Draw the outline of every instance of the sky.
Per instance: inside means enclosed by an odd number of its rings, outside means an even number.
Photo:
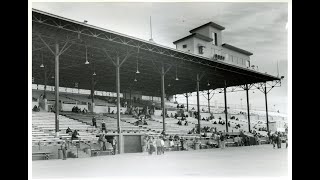
[[[288,4],[284,2],[261,2],[257,3],[237,2],[193,2],[189,3],[185,2],[167,3],[143,2],[137,3],[121,2],[97,2],[93,3],[83,2],[32,2],[32,8],[33,8],[82,22],[87,19],[88,24],[107,29],[138,38],[145,40],[150,40],[150,29],[149,18],[152,17],[152,34],[153,40],[157,43],[168,47],[175,48],[172,42],[190,34],[189,30],[211,21],[216,23],[225,27],[226,29],[222,31],[222,43],[227,43],[253,53],[250,57],[251,65],[258,66],[258,71],[263,72],[277,76],[277,62],[279,69],[279,75],[285,77],[281,83],[281,87],[274,87],[268,94],[268,109],[271,111],[278,110],[282,113],[287,113],[288,103],[288,87],[288,33],[286,27],[288,20]],[[228,104],[232,105],[236,104],[240,106],[246,107],[246,91],[227,93],[227,98]],[[255,107],[261,109],[265,108],[265,97],[263,93],[257,90],[249,92],[250,101],[251,107]],[[211,105],[224,103],[223,93],[219,94],[215,94],[211,100]],[[177,102],[186,104],[186,99],[182,96],[177,96]],[[189,98],[189,104],[196,104],[196,95]],[[204,97],[200,96],[200,105],[206,105],[207,101]]]

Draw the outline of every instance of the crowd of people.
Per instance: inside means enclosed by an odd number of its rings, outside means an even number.
[[[74,106],[71,111],[73,112],[80,113],[88,113],[88,110],[85,108],[84,107],[82,111],[81,108],[77,107],[79,106]]]
[[[112,152],[114,156],[117,152],[117,141],[115,137],[113,136],[108,136],[102,131],[101,133],[96,136],[100,137],[98,138],[98,142],[100,146],[100,151],[107,151],[107,143],[110,143],[112,147]]]
[[[165,148],[164,140],[162,136],[156,137],[158,136],[151,137],[153,136],[148,136],[144,139],[143,150],[144,152],[148,152],[149,155],[152,155],[154,151],[156,153],[154,154],[160,155],[164,154]]]
[[[40,111],[40,107],[38,105],[38,107],[35,105],[32,110],[32,111],[37,112],[39,112]]]

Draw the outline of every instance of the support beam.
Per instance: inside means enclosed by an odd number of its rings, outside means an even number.
[[[249,132],[251,132],[251,128],[250,127],[251,123],[250,125],[250,112],[249,108],[250,110],[249,105],[249,95],[248,90],[249,92],[248,84],[246,84],[245,87],[246,93],[247,103],[247,107],[248,121],[248,128]]]
[[[266,113],[266,119],[267,123],[266,121],[267,125],[267,132],[269,132],[269,126],[268,115],[268,111],[267,96],[267,90],[266,86],[267,86],[265,82],[264,92],[265,96]]]
[[[163,125],[163,133],[165,134],[166,127],[165,126],[165,115],[166,117],[165,110],[165,104],[164,100],[165,94],[164,79],[165,74],[164,67],[162,64],[161,69],[161,101],[162,109]]]
[[[116,60],[116,83],[117,99],[117,130],[119,135],[119,139],[118,143],[119,151],[120,154],[124,152],[123,150],[122,141],[122,137],[123,137],[121,133],[123,132],[121,132],[120,123],[120,66],[119,57],[117,57]]]
[[[44,96],[46,99],[46,95],[47,83],[47,69],[45,68],[47,68],[45,65],[44,70]]]
[[[197,82],[197,104],[198,118],[198,133],[201,134],[201,132],[200,129],[201,131],[200,119],[201,121],[200,116],[200,110],[199,95],[199,85],[200,81],[199,74],[197,74],[197,80],[196,78]]]
[[[186,97],[187,105],[187,112],[189,112],[188,103],[188,96],[189,98],[188,93],[186,93]]]
[[[225,121],[226,125],[226,132],[228,132],[228,122],[227,113],[228,115],[227,110],[227,100],[226,91],[227,93],[226,89],[227,85],[226,80],[224,81],[225,83],[224,90],[224,94],[225,108],[225,117],[226,123]]]
[[[208,97],[207,99],[208,101],[208,110],[210,114],[210,94],[209,89],[207,93]]]
[[[56,137],[59,137],[59,105],[59,44],[60,43],[56,42],[55,47],[55,132]]]

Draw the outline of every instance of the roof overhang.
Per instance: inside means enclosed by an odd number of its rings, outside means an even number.
[[[224,81],[227,80],[227,86],[234,86],[254,83],[271,81],[280,79],[274,76],[262,73],[249,69],[240,67],[217,60],[207,58],[178,50],[147,41],[132,37],[108,30],[33,9],[32,14],[32,75],[35,79],[35,84],[42,84],[46,81],[47,85],[54,85],[54,80],[50,78],[54,73],[55,65],[54,61],[55,57],[51,51],[55,49],[56,42],[58,42],[60,50],[64,48],[66,50],[59,56],[60,70],[59,75],[60,87],[67,87],[74,88],[74,83],[78,82],[78,88],[83,89],[91,89],[92,78],[97,81],[95,90],[111,92],[116,92],[116,78],[115,73],[116,69],[113,63],[118,56],[121,60],[126,59],[120,69],[120,80],[121,92],[137,91],[141,91],[143,95],[151,95],[155,96],[160,95],[161,78],[159,71],[162,64],[167,71],[165,78],[166,94],[169,95],[186,93],[195,91],[196,87],[195,79],[197,74],[203,75],[200,84],[200,90],[204,90],[220,88],[224,87]],[[86,60],[86,54],[90,63],[89,65],[83,64]],[[137,64],[139,68],[140,74],[136,74]],[[175,81],[176,73],[180,80]],[[44,44],[42,40],[45,41],[51,50]],[[212,86],[207,86],[208,80]],[[39,67],[43,63],[45,68]],[[98,75],[92,76],[93,72]],[[137,77],[137,82],[133,81]]]
[[[219,30],[223,30],[226,28],[213,22],[208,22],[210,23],[207,23],[191,30],[188,32],[193,33],[197,30],[204,27],[209,26],[210,26]]]
[[[250,52],[236,47],[225,43],[221,45],[223,46],[223,47],[237,52],[250,56],[254,54]]]

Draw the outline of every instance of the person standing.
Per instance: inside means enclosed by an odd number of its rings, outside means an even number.
[[[113,137],[112,142],[113,151],[113,155],[117,154],[117,141],[115,137]]]
[[[156,147],[157,155],[161,155],[161,151],[162,153],[161,148],[161,141],[160,137],[157,137],[156,141],[155,139],[156,145]]]
[[[272,136],[272,139],[273,149],[275,149],[275,145],[277,141],[277,135],[275,132]]]
[[[164,140],[165,139],[161,138],[161,153],[164,154],[165,149],[165,145]]]
[[[67,158],[67,145],[66,141],[67,140],[63,141],[61,145],[61,149],[63,154],[63,160],[66,160]]]
[[[278,132],[277,145],[278,150],[280,147],[281,149],[281,145],[282,141],[281,143],[282,139],[281,141],[281,136],[280,132]]]
[[[95,128],[97,128],[95,115],[92,119],[92,123],[94,127],[95,125]]]
[[[220,141],[221,144],[221,148],[224,149],[225,147],[225,134],[224,136],[221,132],[220,139],[221,143]]]
[[[104,121],[105,120],[103,120],[101,125],[103,133],[107,132],[106,131],[106,125]]]

